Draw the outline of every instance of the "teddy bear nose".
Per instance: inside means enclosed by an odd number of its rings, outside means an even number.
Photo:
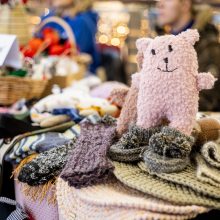
[[[168,57],[164,58],[164,62],[167,63],[168,63],[168,58],[166,58]]]

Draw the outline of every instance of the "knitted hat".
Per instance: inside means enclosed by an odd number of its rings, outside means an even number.
[[[111,146],[109,151],[109,155],[112,160],[121,161],[125,161],[129,162],[134,161],[139,161],[140,159],[140,154],[145,146],[148,145],[150,137],[155,133],[160,131],[160,128],[143,129],[136,126],[137,125],[134,125],[130,126],[129,131],[123,135],[117,143]]]
[[[160,199],[180,205],[200,205],[215,208],[220,208],[220,199],[214,197],[219,197],[220,194],[212,197],[208,196],[205,196],[200,193],[196,192],[190,188],[170,181],[164,180],[156,176],[151,175],[145,171],[141,170],[137,165],[128,164],[116,162],[113,162],[115,167],[114,172],[116,178],[126,185],[132,188],[142,192]],[[188,182],[187,176],[184,176],[184,182]],[[219,193],[219,189],[217,189],[215,193]]]
[[[219,187],[220,187],[220,169],[218,169],[212,166],[209,165],[200,154],[197,154],[195,158],[196,160],[197,167],[196,171],[196,175],[199,181],[200,180],[202,182],[208,183],[214,186]]]
[[[161,129],[160,133],[153,134],[149,141],[149,145],[146,150],[142,156],[149,169],[153,172],[165,173],[178,172],[184,169],[189,163],[189,155],[191,151],[191,148],[194,142],[193,138],[185,135],[175,129],[166,126]]]
[[[198,206],[180,206],[172,205],[166,202],[150,197],[126,187],[121,184],[113,178],[112,180],[107,183],[92,186],[81,189],[77,189],[73,187],[69,187],[67,183],[62,180],[63,179],[58,178],[57,185],[57,198],[59,211],[64,219],[68,219],[75,214],[76,219],[87,219],[89,214],[89,219],[152,219],[186,219],[191,218],[202,212],[207,212],[206,208]]]
[[[199,193],[203,195],[211,197],[211,198],[215,198],[220,200],[220,188],[211,185],[203,182],[199,181],[196,176],[196,167],[192,165],[187,166],[183,171],[175,173],[161,173],[149,172],[149,169],[144,163],[140,162],[139,164],[140,168],[151,174],[155,175],[161,179],[165,180],[172,183],[187,187],[191,189],[196,193]]]
[[[105,116],[101,122],[95,125],[89,122],[84,122],[81,126],[81,133],[75,145],[75,148],[70,152],[68,161],[61,174],[61,178],[68,182],[71,186],[78,188],[101,182],[105,180],[112,171],[113,167],[111,163],[107,157],[107,152],[113,141],[116,135],[116,127],[115,120],[109,116]]]

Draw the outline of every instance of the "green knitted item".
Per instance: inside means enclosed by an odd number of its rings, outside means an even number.
[[[199,181],[196,176],[196,168],[194,165],[190,165],[186,167],[183,171],[176,173],[157,173],[149,171],[149,168],[142,162],[141,161],[138,165],[141,169],[152,175],[154,175],[162,179],[171,183],[178,184],[178,185],[187,187],[194,191],[196,193],[218,199],[219,199],[220,202],[220,188],[203,182]]]
[[[219,190],[215,186],[216,191],[214,196],[205,196],[204,194],[196,192],[190,188],[180,184],[175,183],[170,181],[164,180],[156,176],[151,175],[145,171],[141,170],[137,165],[122,163],[114,161],[113,163],[115,167],[114,172],[116,178],[126,185],[132,188],[152,196],[178,205],[199,205],[206,206],[212,208],[220,209],[220,195]],[[190,178],[186,175],[184,181],[189,183]],[[208,194],[210,193],[205,193]]]

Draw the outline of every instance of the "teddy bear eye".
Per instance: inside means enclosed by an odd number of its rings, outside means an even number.
[[[172,52],[173,50],[172,46],[170,45],[168,45],[169,52]]]
[[[156,55],[156,53],[154,49],[152,49],[151,52],[153,55]]]

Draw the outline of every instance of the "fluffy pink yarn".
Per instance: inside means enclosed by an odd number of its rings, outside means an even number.
[[[198,73],[198,63],[196,51],[193,46],[199,38],[198,30],[188,30],[176,36],[168,35],[157,37],[154,39],[144,38],[137,40],[137,47],[139,51],[143,51],[143,65],[141,71],[133,76],[134,83],[139,90],[138,94],[137,109],[137,125],[144,128],[149,128],[159,125],[163,119],[167,119],[169,122],[169,126],[175,128],[188,135],[191,133],[196,117],[198,109],[199,91],[203,89],[209,89],[213,87],[215,79],[210,73]]]

